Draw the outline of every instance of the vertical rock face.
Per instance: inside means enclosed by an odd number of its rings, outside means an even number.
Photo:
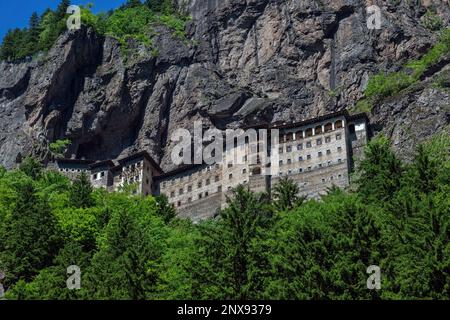
[[[147,48],[136,45],[134,54],[125,59],[116,40],[98,35],[90,28],[65,33],[48,53],[29,62],[15,63],[0,62],[0,163],[11,168],[19,155],[45,152],[46,143],[65,137],[73,141],[67,156],[95,159],[117,158],[138,150],[147,150],[167,170],[173,168],[170,162],[170,135],[177,127],[192,130],[194,120],[202,120],[205,127],[225,128],[269,121],[294,121],[352,107],[362,95],[370,76],[379,71],[395,71],[408,60],[419,57],[436,41],[436,35],[422,26],[420,20],[431,5],[448,26],[450,16],[449,2],[445,1],[279,0],[190,0],[184,5],[193,19],[187,30],[189,41],[178,39],[161,26],[154,41],[159,53],[155,58]],[[417,87],[376,107],[371,114],[376,130],[385,132],[394,138],[394,144],[406,154],[411,153],[414,143],[448,126],[450,98],[447,90],[433,87],[433,77],[448,77],[448,60],[444,60]],[[366,7],[376,3],[382,10],[382,30],[368,30]]]

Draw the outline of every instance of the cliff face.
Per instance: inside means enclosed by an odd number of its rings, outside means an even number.
[[[450,18],[448,1],[375,1],[382,8],[382,30],[368,30],[366,9],[373,1],[351,0],[190,0],[186,7],[193,19],[188,28],[188,41],[173,37],[170,31],[160,27],[155,43],[159,53],[155,58],[148,49],[138,46],[132,56],[125,60],[115,39],[99,36],[90,28],[67,32],[61,36],[50,52],[29,62],[13,63],[0,62],[0,163],[11,168],[19,155],[33,154],[43,156],[49,142],[66,137],[73,141],[67,156],[94,159],[116,158],[145,148],[166,170],[170,168],[171,132],[178,128],[192,129],[194,120],[202,120],[206,127],[224,128],[267,121],[294,121],[352,107],[361,97],[370,76],[379,71],[396,71],[409,60],[421,56],[436,40],[436,35],[421,26],[420,20],[431,3],[447,24]],[[409,156],[417,142],[440,130],[447,130],[450,118],[449,59],[445,57],[427,73],[421,83],[399,95],[388,99],[373,109],[370,116],[376,131],[383,131],[393,138],[394,146],[405,156]],[[435,86],[436,78],[445,86]]]

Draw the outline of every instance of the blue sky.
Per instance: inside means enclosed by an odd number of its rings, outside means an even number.
[[[55,9],[61,0],[0,0],[0,40],[2,40],[8,29],[17,28],[17,27],[22,28],[27,26],[29,18],[34,11],[38,12],[40,14],[45,11],[46,8],[50,8]],[[127,0],[72,0],[72,4],[77,5],[85,5],[90,2],[94,4],[93,10],[97,13],[111,9],[119,6]]]

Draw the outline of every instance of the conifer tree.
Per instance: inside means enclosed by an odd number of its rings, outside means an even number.
[[[55,218],[52,214],[47,201],[38,196],[31,181],[27,181],[17,187],[17,199],[12,214],[7,216],[0,226],[0,261],[4,265],[0,266],[3,270],[8,270],[9,280],[15,282],[20,279],[28,281],[42,269],[43,269],[51,264],[59,249],[60,245],[60,238]]]
[[[274,206],[278,211],[282,211],[291,210],[301,205],[305,198],[299,196],[300,189],[296,183],[287,177],[281,179],[274,187],[272,192],[274,200]]]
[[[93,189],[88,175],[86,173],[82,172],[72,184],[70,191],[70,201],[71,205],[77,208],[90,208],[93,204],[92,193]]]

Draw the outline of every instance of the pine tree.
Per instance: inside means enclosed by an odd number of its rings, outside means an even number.
[[[39,49],[40,24],[40,19],[37,13],[33,12],[32,16],[30,18],[27,39],[28,37],[27,50],[27,56],[31,56],[36,53]]]
[[[142,2],[139,0],[127,0],[127,1],[124,6],[125,8],[129,8],[138,7],[142,5]]]
[[[70,191],[70,202],[73,207],[80,208],[90,208],[93,204],[92,193],[93,189],[88,175],[86,173],[82,172],[72,184]]]
[[[359,178],[357,179],[358,193],[362,195],[365,200],[372,200],[385,201],[391,198],[400,187],[400,183],[403,172],[402,164],[390,148],[389,140],[383,135],[372,140],[365,149],[364,158],[361,162],[358,171]]]
[[[200,292],[194,292],[194,296],[199,295],[195,298],[206,299],[246,299],[257,298],[258,291],[261,287],[261,282],[266,263],[262,256],[260,240],[263,236],[262,227],[270,221],[270,214],[262,197],[253,193],[242,186],[238,186],[233,192],[232,197],[226,200],[228,207],[221,212],[219,222],[207,224],[201,228],[202,237],[197,241],[198,255],[192,268],[194,283],[193,287]]]
[[[17,201],[14,207],[12,214],[3,221],[0,227],[0,260],[3,266],[0,266],[3,270],[8,270],[9,281],[14,282],[20,279],[29,280],[42,269],[50,265],[60,248],[60,239],[56,220],[51,212],[50,208],[47,201],[38,196],[31,181],[28,181],[17,187]]]
[[[301,205],[305,199],[305,198],[299,196],[300,189],[296,183],[287,177],[283,177],[273,189],[274,206],[278,211],[282,211],[291,210]]]
[[[157,205],[157,214],[163,219],[166,224],[173,220],[176,217],[177,213],[174,205],[169,203],[167,196],[163,194],[164,195],[159,195],[155,197],[155,198]]]
[[[64,18],[66,16],[67,12],[67,8],[71,5],[71,1],[69,0],[61,0],[55,12],[56,16],[57,19],[60,20]]]
[[[36,180],[41,176],[43,168],[43,166],[39,161],[34,158],[30,157],[26,157],[23,162],[20,164],[19,169],[34,180]]]

